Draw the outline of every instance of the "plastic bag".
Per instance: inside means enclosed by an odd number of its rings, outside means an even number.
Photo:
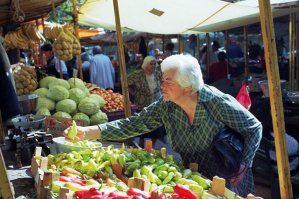
[[[237,101],[247,109],[249,110],[249,109],[251,105],[251,101],[247,87],[247,84],[245,83],[243,83],[240,90],[239,91],[236,97]]]

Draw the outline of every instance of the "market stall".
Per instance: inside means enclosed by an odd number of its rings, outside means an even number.
[[[219,195],[224,195],[229,198],[236,198],[235,194],[224,187],[225,182],[221,179],[216,178],[212,181],[204,178],[197,177],[197,169],[193,167],[181,169],[178,164],[171,160],[171,156],[165,154],[165,150],[157,151],[153,151],[149,143],[144,150],[130,150],[126,148],[116,149],[112,147],[102,148],[97,157],[89,151],[84,154],[70,153],[65,154],[64,159],[78,157],[88,156],[88,161],[78,158],[78,165],[85,165],[89,169],[78,168],[79,174],[73,171],[75,163],[69,160],[62,162],[61,156],[57,155],[50,155],[46,158],[42,156],[40,148],[36,148],[35,156],[32,160],[31,170],[37,185],[37,193],[40,198],[44,198],[49,196],[53,197],[53,191],[62,195],[58,197],[71,197],[73,193],[78,194],[84,193],[91,194],[91,186],[84,187],[87,179],[96,189],[100,186],[109,187],[110,191],[103,193],[95,193],[98,194],[107,195],[116,191],[123,191],[125,195],[133,194],[127,191],[137,191],[130,188],[141,188],[144,192],[138,194],[147,194],[151,187],[162,184],[166,186],[160,187],[160,191],[171,196],[179,195],[179,191],[170,189],[167,185],[172,185],[183,177],[186,182],[180,182],[187,187],[177,187],[184,189],[185,193],[199,195],[213,196],[208,194]],[[289,175],[281,175],[288,173],[288,161],[285,153],[284,126],[281,124],[284,120],[282,112],[280,84],[277,83],[279,78],[277,74],[277,69],[275,57],[275,43],[272,43],[273,39],[273,32],[271,32],[271,23],[272,17],[265,15],[270,13],[268,4],[260,1],[261,17],[261,21],[266,21],[263,25],[264,43],[267,50],[266,57],[270,94],[272,112],[276,126],[274,131],[276,135],[276,143],[278,154],[279,165],[278,165],[281,183],[281,191],[283,198],[292,198],[292,191],[290,187]],[[40,103],[38,109],[44,108],[48,106],[46,111],[54,111],[65,117],[73,117],[73,114],[77,114],[73,108],[71,100],[75,102],[79,95],[70,96],[70,90],[76,88],[89,94],[85,84],[74,79],[68,82],[69,86],[64,82],[52,79],[47,83],[54,82],[60,82],[56,85],[41,87],[48,89],[41,98],[46,98],[47,103]],[[91,100],[85,102],[80,106],[80,100],[74,105],[80,107],[79,111],[84,114],[79,120],[91,121],[92,117],[100,112],[100,105]],[[59,182],[52,181],[52,179],[60,179],[69,180],[71,179],[57,173],[65,170],[64,166],[71,167],[72,174],[79,179],[82,187],[71,183]],[[103,93],[114,99],[114,101],[109,101],[109,106],[102,108],[117,110],[120,99],[111,94]],[[96,182],[90,177],[94,177],[96,171],[102,173],[107,177],[103,184]],[[119,16],[115,17],[118,33],[118,44],[123,47],[122,43]],[[159,176],[160,169],[154,169],[166,163],[174,167]],[[127,98],[122,105],[125,109],[125,117],[129,116],[131,108]],[[123,78],[126,77],[124,68],[123,49],[120,47],[121,62]],[[129,159],[126,155],[131,156],[135,155],[139,158],[124,162],[121,158],[125,157]],[[161,159],[164,161],[159,165],[153,165]],[[114,8],[118,14],[116,1],[114,1]],[[89,177],[82,179],[82,174],[87,174]],[[116,177],[111,180],[107,175],[112,177],[114,173]],[[105,92],[100,89],[95,94]],[[116,153],[115,157],[110,157],[112,153]],[[149,161],[154,157],[153,164]],[[128,87],[123,83],[123,89]],[[47,98],[54,101],[54,105]],[[91,107],[82,107],[87,104]],[[116,187],[121,183],[121,188]],[[125,97],[128,96],[125,89]],[[122,168],[120,171],[114,168]],[[223,8],[229,6],[224,4]],[[178,178],[174,182],[173,178]],[[88,189],[85,193],[83,189]],[[83,192],[75,193],[80,190]],[[102,157],[106,154],[108,157]],[[191,175],[184,174],[188,172]],[[125,79],[121,80],[126,83]],[[65,93],[69,93],[67,97]],[[117,107],[113,107],[116,103]],[[81,85],[83,89],[79,88]]]

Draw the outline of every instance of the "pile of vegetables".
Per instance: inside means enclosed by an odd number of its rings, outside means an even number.
[[[18,63],[16,67],[14,68],[13,73],[16,86],[16,92],[18,96],[22,95],[26,95],[30,94],[36,89],[38,84],[37,81],[35,69],[33,67],[27,66],[26,65],[22,63]]]
[[[74,151],[67,153],[62,153],[54,155],[48,155],[48,171],[60,171],[65,176],[73,177],[75,172],[77,179],[67,178],[63,180],[67,183],[55,183],[55,190],[57,190],[57,186],[62,187],[66,187],[75,192],[76,198],[85,198],[82,196],[87,196],[96,195],[100,198],[137,198],[158,199],[162,198],[193,199],[200,197],[215,198],[209,191],[211,187],[211,181],[203,177],[197,172],[193,172],[189,169],[185,169],[174,161],[172,156],[162,156],[159,152],[151,153],[139,149],[127,150],[125,148],[115,149],[112,145],[105,148],[100,148],[96,150],[86,149],[88,150]],[[121,180],[123,176],[141,178],[149,180],[150,184],[149,192],[145,192],[137,189],[128,188]],[[113,165],[118,165],[122,166],[122,175],[116,177]],[[92,186],[96,188],[96,191],[90,186],[90,179],[102,184],[101,188],[97,185]],[[72,175],[67,174],[71,167]],[[78,183],[78,179],[81,179]],[[52,189],[53,191],[53,182]]]
[[[94,94],[101,96],[107,103],[103,106],[104,109],[109,112],[122,111],[124,110],[124,104],[123,97],[121,94],[117,93],[113,93],[113,91],[111,90],[106,90],[97,88],[93,90],[92,89],[91,93]]]
[[[70,78],[68,81],[50,76],[48,76],[40,80],[40,87],[33,92],[39,96],[37,103],[37,114],[42,115],[60,117],[71,119],[80,120],[84,121],[85,125],[93,125],[103,123],[108,121],[107,115],[99,109],[104,106],[106,102],[101,96],[89,93],[89,90],[85,86],[83,81],[77,78]]]

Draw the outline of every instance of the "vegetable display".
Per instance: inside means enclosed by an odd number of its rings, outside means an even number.
[[[54,77],[48,76],[40,80],[40,87],[34,91],[39,97],[37,102],[37,106],[36,111],[38,115],[42,115],[60,117],[77,120],[82,120],[84,123],[84,125],[88,125],[92,124],[94,125],[103,123],[108,121],[107,115],[99,109],[107,102],[100,95],[90,94],[88,88],[86,88],[84,83],[81,79],[75,78],[71,78],[67,81],[62,79],[58,79]]]
[[[211,181],[203,177],[197,172],[193,172],[189,169],[185,169],[174,161],[172,156],[163,156],[157,151],[152,153],[139,149],[125,149],[124,147],[117,149],[112,144],[106,148],[102,147],[96,150],[86,149],[88,150],[74,151],[67,153],[61,153],[48,156],[48,171],[60,171],[62,176],[66,176],[61,179],[64,183],[56,183],[51,189],[57,190],[57,186],[66,187],[75,192],[76,198],[92,198],[96,197],[103,198],[126,198],[130,199],[134,198],[161,199],[171,198],[184,199],[192,199],[201,198],[201,196],[210,194]],[[114,165],[119,165],[123,168],[121,175],[128,178],[134,177],[138,179],[144,179],[150,182],[150,186],[148,191],[141,191],[140,189],[127,187],[118,177],[123,178],[115,175]]]

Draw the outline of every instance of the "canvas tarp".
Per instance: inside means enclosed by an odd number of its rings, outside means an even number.
[[[162,0],[118,0],[122,31],[127,32],[133,31],[144,32],[159,34],[185,34],[197,32],[202,32],[219,31],[254,23],[259,21],[259,10],[257,5],[243,5],[240,3],[232,3],[216,0],[183,0]],[[100,27],[111,30],[115,30],[115,20],[112,0],[100,0],[96,1],[92,0],[87,0],[84,5],[80,8],[79,15],[79,23],[83,25],[87,25],[96,27]],[[273,9],[273,16],[281,16],[289,13],[295,11],[296,8],[285,7]]]

